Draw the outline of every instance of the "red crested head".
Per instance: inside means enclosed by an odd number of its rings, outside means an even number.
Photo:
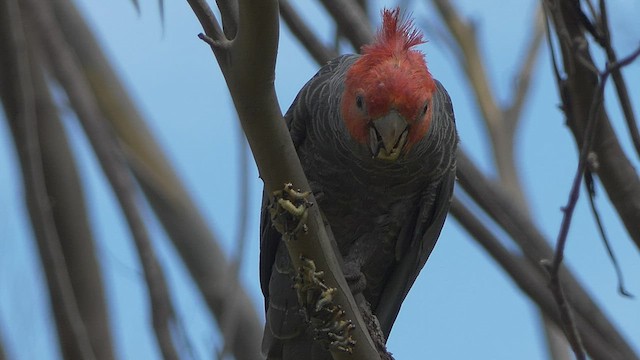
[[[411,48],[426,42],[410,20],[401,18],[399,8],[392,10],[386,9],[382,11],[383,23],[373,43],[362,47],[362,56],[351,66],[346,75],[345,91],[341,103],[342,116],[351,135],[357,141],[369,145],[374,158],[389,160],[396,160],[400,155],[405,153],[428,132],[432,116],[431,103],[435,88],[435,83],[428,70],[422,53]]]

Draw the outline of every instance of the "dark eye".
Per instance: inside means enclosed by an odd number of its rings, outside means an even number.
[[[426,102],[421,112],[421,116],[423,116],[427,113],[429,106],[429,102]]]
[[[363,97],[362,95],[357,95],[356,98],[356,106],[361,110],[363,110],[364,106],[364,102]]]

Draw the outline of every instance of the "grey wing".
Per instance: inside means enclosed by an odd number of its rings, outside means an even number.
[[[441,84],[437,82],[439,92],[436,106],[441,107],[443,116],[440,129],[443,133],[442,138],[438,139],[448,152],[448,156],[444,156],[445,172],[439,183],[426,190],[421,197],[413,232],[401,234],[398,240],[400,250],[397,263],[390,276],[381,295],[375,312],[385,336],[388,337],[403,302],[419,273],[424,266],[434,248],[443,227],[449,208],[456,178],[455,155],[458,140],[455,128],[455,120],[450,98]]]

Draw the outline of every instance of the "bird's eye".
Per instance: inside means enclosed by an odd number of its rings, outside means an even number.
[[[364,106],[364,102],[363,97],[362,95],[357,95],[356,98],[356,106],[361,110],[363,110]]]
[[[421,112],[421,116],[423,116],[427,113],[429,106],[429,102],[426,102]]]

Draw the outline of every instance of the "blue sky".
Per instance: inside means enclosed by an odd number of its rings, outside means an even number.
[[[78,0],[78,4],[91,23],[168,156],[230,256],[234,255],[238,216],[237,194],[239,152],[237,127],[233,107],[219,69],[208,47],[195,36],[201,30],[186,1],[166,1],[166,22],[163,34],[155,1],[142,1],[142,13],[138,16],[129,0],[104,1]],[[389,340],[389,349],[400,359],[545,359],[536,308],[452,218],[448,220],[436,249],[406,301]],[[10,136],[4,121],[0,121],[0,306],[0,331],[10,356],[16,359],[57,359],[56,344],[43,281],[23,203],[21,181]],[[65,123],[77,154],[105,278],[117,354],[124,359],[153,359],[159,357],[148,314],[146,291],[129,233],[110,190],[74,118],[65,112]],[[549,55],[545,48],[538,59],[538,69],[517,139],[516,156],[534,219],[548,239],[555,239],[577,162],[574,142],[558,108],[557,92],[550,72]],[[617,295],[615,275],[599,238],[583,192],[577,208],[566,252],[567,260],[580,280],[639,353],[640,349],[640,303]],[[498,100],[509,100],[514,69],[518,66],[536,1],[505,2],[464,0],[456,2],[464,14],[476,20],[479,40]],[[181,321],[199,358],[210,358],[221,345],[216,328],[188,276],[158,224],[147,214],[150,230],[167,273]],[[488,174],[492,172],[489,149],[469,89],[449,51],[431,32],[425,33],[430,42],[422,46],[432,73],[446,86],[454,102],[462,146]],[[284,112],[300,88],[318,69],[284,27],[282,28],[275,84]],[[632,243],[599,186],[598,204],[631,293],[640,296],[640,253]],[[258,216],[262,186],[252,162],[248,174],[250,181],[249,237],[242,270],[242,282],[260,310],[262,302],[258,277]],[[610,2],[616,49],[621,57],[640,43],[640,4],[630,0]],[[315,1],[301,0],[294,3],[328,42],[334,35],[327,17]],[[615,101],[607,104],[614,126],[637,169],[638,157],[633,155],[623,121]],[[633,99],[640,99],[640,85],[632,80],[640,79],[640,63],[625,68]],[[419,23],[435,28],[434,15],[422,4],[413,11]],[[379,1],[379,7],[395,3]],[[640,103],[635,100],[636,112],[640,111]]]

